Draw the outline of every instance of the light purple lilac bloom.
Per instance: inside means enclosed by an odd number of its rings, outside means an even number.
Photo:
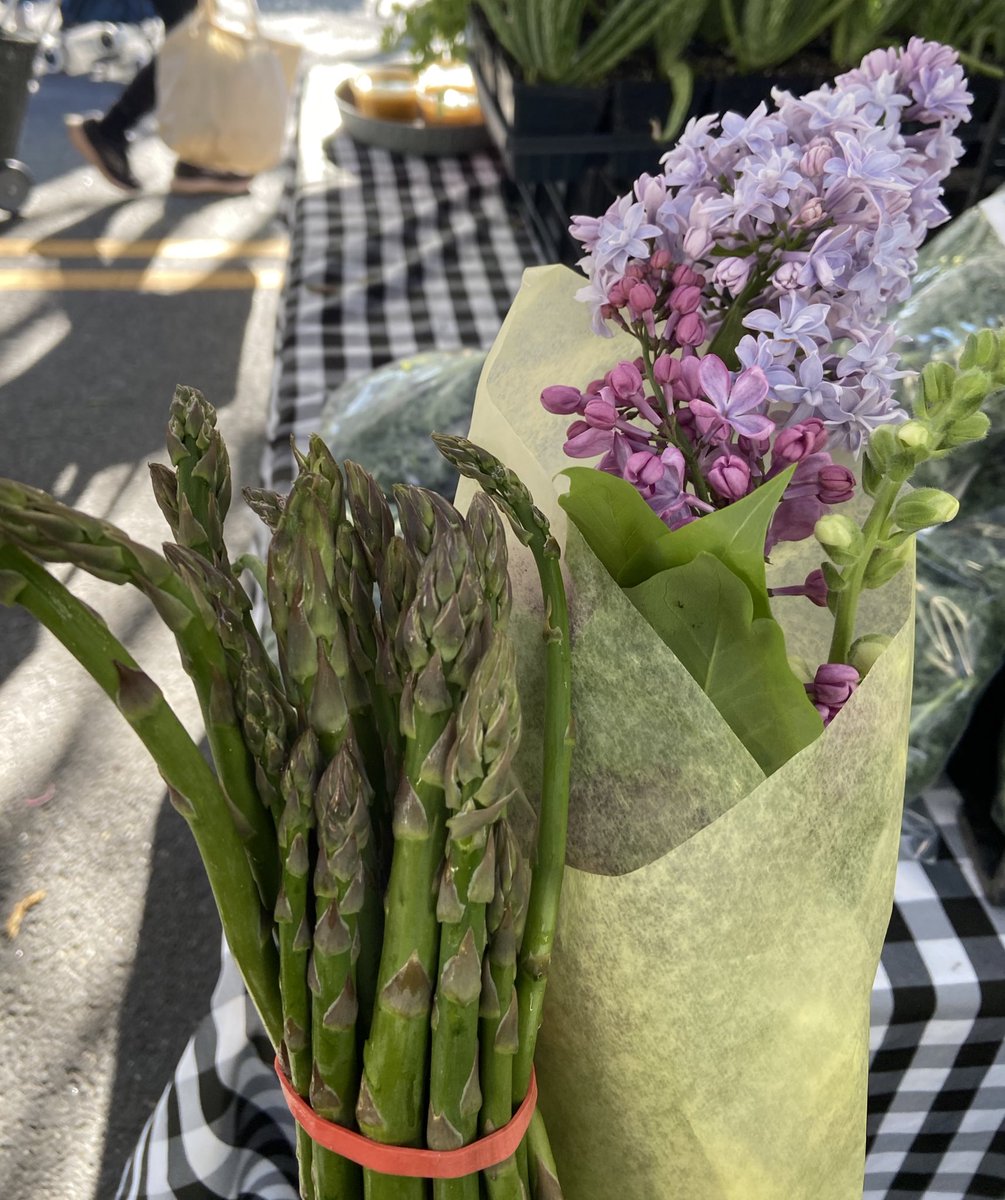
[[[684,523],[710,506],[694,494],[696,470],[723,504],[761,482],[794,458],[798,468],[775,517],[769,542],[808,536],[817,517],[849,493],[851,473],[832,464],[830,449],[860,452],[873,429],[905,419],[893,391],[901,375],[888,309],[908,295],[920,245],[929,230],[947,218],[940,187],[963,150],[954,130],[969,117],[970,96],[955,50],[913,37],[905,48],[876,50],[832,83],[800,97],[779,90],[747,116],[731,113],[690,120],[656,176],[645,174],[600,217],[576,217],[570,230],[583,246],[586,283],[577,296],[590,306],[594,331],[609,337],[619,328],[639,340],[653,369],[650,379],[641,358],[581,392],[557,384],[542,399],[548,409],[573,417],[566,449],[576,457],[603,455],[600,466],[629,480],[669,525]],[[727,314],[742,304],[742,333],[734,350],[714,344]]]

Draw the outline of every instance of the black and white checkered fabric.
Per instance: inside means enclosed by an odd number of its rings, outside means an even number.
[[[417,350],[489,346],[536,250],[519,217],[504,201],[498,162],[488,153],[461,159],[420,160],[365,148],[339,136],[334,145],[335,170],[329,186],[293,196],[292,258],[278,334],[273,408],[263,471],[267,485],[283,489],[292,477],[289,434],[301,440],[315,427],[325,395],[342,382]],[[984,904],[954,821],[955,794],[939,790],[925,799],[926,809],[939,834],[932,862],[903,857],[897,876],[894,913],[873,996],[869,1134],[864,1200],[1005,1198],[1005,912]],[[272,1053],[227,951],[210,1013],[191,1042],[143,1134],[118,1192],[119,1200],[296,1200],[293,1127],[271,1065]]]

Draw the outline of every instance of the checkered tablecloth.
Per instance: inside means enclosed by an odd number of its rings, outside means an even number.
[[[301,439],[315,427],[325,398],[338,384],[415,350],[489,346],[527,266],[538,261],[537,251],[518,213],[505,201],[498,162],[488,153],[464,159],[420,160],[361,147],[339,135],[327,185],[299,189],[291,196],[293,248],[277,339],[277,363],[269,437],[262,471],[268,484],[282,489],[291,479],[290,433]],[[926,795],[921,809],[937,832],[923,860],[902,854],[890,929],[873,993],[872,1052],[865,1200],[1005,1197],[1005,914],[983,901],[955,823],[956,796],[946,789]],[[210,1013],[192,1040],[128,1163],[118,1197],[128,1200],[296,1200],[293,1128],[272,1068],[271,1051],[227,951]]]

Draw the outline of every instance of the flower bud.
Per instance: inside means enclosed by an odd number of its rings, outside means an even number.
[[[913,532],[951,521],[958,514],[959,502],[953,495],[938,489],[925,487],[917,489],[901,497],[893,508],[892,520],[898,528],[907,532]]]
[[[638,369],[633,363],[626,361],[621,361],[611,371],[608,377],[610,385],[619,400],[628,400],[636,396],[642,387],[642,376]]]
[[[807,177],[813,177],[822,175],[827,162],[830,158],[834,157],[835,149],[830,140],[824,137],[816,137],[807,145],[800,159],[799,170],[801,174]]]
[[[994,389],[993,379],[982,369],[971,369],[957,375],[953,382],[949,407],[949,412],[953,418],[967,417],[979,410],[987,397]]]
[[[671,308],[682,315],[696,311],[700,305],[702,294],[701,289],[695,285],[681,285],[674,288],[670,294],[669,301]]]
[[[878,634],[864,635],[855,641],[851,647],[849,654],[849,661],[858,671],[863,679],[893,639],[888,636]]]
[[[708,483],[719,495],[728,500],[735,501],[746,495],[750,488],[751,476],[749,464],[741,456],[727,453],[716,459],[707,472]]]
[[[839,708],[844,705],[855,691],[860,681],[859,671],[851,664],[825,663],[818,668],[811,686],[814,699],[817,703],[826,705],[831,708]]]
[[[672,264],[672,257],[669,251],[663,248],[659,248],[653,253],[650,259],[650,264],[653,269],[657,271],[666,271]]]
[[[684,252],[689,258],[698,259],[704,256],[713,244],[713,240],[708,230],[698,225],[688,230],[684,238],[683,245]]]
[[[801,271],[800,265],[794,262],[787,262],[781,264],[772,276],[772,282],[780,291],[794,291],[800,287],[799,278]]]
[[[809,228],[821,222],[826,214],[821,198],[814,197],[804,204],[793,221],[793,225],[798,228]]]
[[[930,435],[927,426],[918,420],[910,420],[896,428],[895,433],[897,441],[901,447],[911,451],[927,449],[930,444]]]
[[[851,518],[840,514],[830,514],[818,519],[814,529],[814,535],[831,559],[840,566],[855,562],[864,549],[864,540],[861,529]]]
[[[885,476],[901,453],[894,429],[888,425],[882,425],[872,431],[869,440],[867,450],[867,455],[878,476]]]
[[[647,450],[642,450],[630,455],[625,466],[624,476],[627,481],[635,485],[651,486],[660,482],[665,472],[665,465],[658,456]]]
[[[977,412],[969,416],[953,422],[950,426],[943,440],[943,449],[949,449],[957,447],[969,442],[983,440],[990,428],[990,419],[985,412]]]
[[[983,329],[974,334],[969,334],[960,357],[959,364],[961,370],[977,367],[993,370],[997,365],[1000,352],[998,336],[992,329]]]
[[[616,407],[610,398],[597,396],[590,399],[583,408],[583,415],[588,425],[595,429],[610,430],[614,428],[618,418]]]
[[[704,321],[697,313],[688,313],[681,318],[674,331],[674,337],[680,345],[696,347],[702,344],[706,339],[707,333]]]
[[[727,291],[735,297],[743,290],[749,278],[752,264],[750,258],[744,258],[737,256],[729,256],[719,260],[712,273],[712,281],[717,288]]]
[[[702,276],[687,264],[680,264],[674,269],[671,279],[674,286],[685,286],[690,285],[701,286],[704,281]]]
[[[542,405],[549,412],[560,415],[569,415],[579,411],[583,398],[582,393],[576,388],[564,385],[551,385],[543,390],[540,397]]]
[[[895,547],[878,547],[871,555],[863,576],[863,583],[866,588],[877,588],[885,585],[907,564],[913,549],[913,540],[908,540]]]
[[[823,449],[826,444],[828,435],[824,422],[817,418],[808,419],[781,431],[776,438],[772,448],[773,465],[795,463]]]
[[[856,484],[855,476],[849,468],[833,463],[821,468],[818,474],[817,483],[818,489],[817,494],[818,498],[822,503],[830,505],[843,503],[853,498]]]
[[[612,285],[607,294],[607,299],[609,304],[616,309],[624,306],[627,302],[627,288],[624,280],[618,280]]]
[[[677,359],[668,354],[660,354],[653,363],[653,374],[658,384],[663,387],[671,384],[680,372],[680,365]]]
[[[646,283],[638,281],[630,290],[628,294],[628,303],[633,314],[638,315],[652,311],[656,302],[656,296],[652,288]]]

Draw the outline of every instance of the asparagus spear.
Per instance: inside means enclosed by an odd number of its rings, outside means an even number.
[[[308,978],[313,997],[312,1020],[313,1071],[310,1090],[311,1104],[319,1116],[353,1128],[357,1087],[357,1020],[359,1009],[355,984],[357,955],[362,942],[375,934],[360,919],[368,892],[373,892],[374,880],[368,879],[362,852],[370,839],[369,788],[349,739],[324,773],[315,798],[318,838],[318,857],[314,877],[316,911],[314,944]],[[313,1160],[315,1191],[321,1200],[351,1200],[362,1195],[362,1177],[358,1166],[320,1147],[315,1147]]]
[[[551,1148],[542,1114],[537,1110],[533,1114],[525,1141],[528,1151],[532,1194],[535,1200],[563,1200],[563,1194],[558,1178],[557,1168]]]
[[[189,824],[203,860],[227,940],[273,1046],[279,1049],[282,1033],[277,957],[253,876],[226,799],[214,774],[154,683],[144,673],[98,615],[21,550],[0,543],[0,603],[19,604],[39,620],[65,645],[111,698],[148,749],[168,787],[173,804]]]
[[[516,988],[517,952],[522,939],[530,884],[529,866],[507,821],[504,817],[496,827],[496,890],[487,914],[489,941],[484,967],[480,1019],[480,1054],[483,1101],[480,1117],[480,1132],[486,1136],[506,1124],[513,1115],[513,1062],[518,1046],[518,1004]],[[511,1157],[483,1173],[489,1200],[528,1200],[515,1159]]]
[[[0,537],[22,548],[33,557],[43,561],[72,563],[97,577],[117,584],[130,583],[146,594],[174,634],[182,662],[194,683],[219,779],[230,804],[266,909],[273,909],[278,888],[278,867],[273,824],[257,793],[254,765],[245,745],[235,711],[233,691],[228,681],[226,657],[215,628],[215,613],[199,592],[193,592],[164,558],[130,538],[114,525],[66,506],[41,491],[8,479],[0,479]]]
[[[519,735],[519,705],[516,691],[514,650],[504,630],[496,630],[457,709],[456,733],[445,763],[444,787],[447,806],[454,814],[448,821],[447,857],[440,885],[437,914],[441,923],[438,983],[434,1008],[427,1144],[434,1149],[454,1150],[475,1139],[482,1100],[479,1081],[478,1008],[486,940],[486,906],[495,893],[495,824],[504,813],[508,797],[508,780]],[[434,1200],[479,1200],[478,1176],[434,1181]]]
[[[318,743],[312,731],[306,730],[296,741],[282,779],[282,791],[285,804],[277,835],[282,863],[281,887],[275,910],[279,950],[279,978],[283,1015],[282,1057],[293,1087],[302,1096],[308,1096],[311,1080],[311,1006],[307,978],[313,926],[312,900],[309,885],[312,855],[312,833],[315,823],[313,800],[318,774]],[[297,1148],[302,1191],[306,1200],[310,1197],[312,1141],[298,1124],[297,1129]]]
[[[544,718],[544,753],[537,847],[525,934],[519,960],[519,1044],[514,1066],[514,1102],[522,1102],[529,1086],[537,1035],[540,1027],[549,968],[558,917],[567,836],[569,784],[573,738],[571,718],[571,668],[568,609],[560,565],[560,550],[547,521],[518,477],[489,452],[463,438],[432,435],[442,454],[463,474],[476,480],[508,518],[518,539],[532,551],[539,575],[545,607],[546,683]]]
[[[414,599],[401,614],[397,653],[404,680],[400,714],[405,747],[402,780],[395,803],[393,859],[385,903],[386,921],[373,1023],[365,1049],[357,1116],[361,1130],[374,1140],[401,1145],[421,1145],[426,1104],[426,1078],[432,979],[438,961],[439,933],[436,917],[436,883],[444,855],[446,810],[442,788],[424,778],[425,765],[447,730],[454,702],[447,680],[472,630],[481,627],[484,605],[466,537],[442,519],[435,523],[417,578]],[[421,1200],[426,1190],[422,1181],[366,1173],[367,1200]]]

